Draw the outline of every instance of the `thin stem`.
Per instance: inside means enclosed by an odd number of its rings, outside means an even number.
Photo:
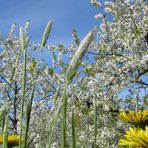
[[[23,74],[22,89],[22,97],[21,108],[20,123],[20,135],[19,144],[19,148],[21,148],[21,143],[22,139],[21,141],[22,133],[22,126],[23,114],[23,110],[24,106],[25,96],[26,82],[26,68],[27,56],[27,52],[25,48],[24,50],[24,60],[23,65],[24,63],[23,68]]]
[[[59,112],[61,111],[62,105],[62,100],[58,103],[56,111],[54,115],[54,117],[51,122],[49,129],[50,129],[49,137],[49,141],[48,148],[51,148],[52,140],[54,131],[54,127],[56,123],[59,116]],[[56,93],[56,94],[54,98],[54,100],[57,100],[58,96],[59,93],[58,93],[60,89],[61,88],[59,88]],[[64,97],[63,95],[62,99]]]
[[[25,134],[24,142],[23,147],[26,148],[27,146],[28,135],[29,127],[31,113],[32,107],[32,103],[35,89],[35,85],[34,83],[32,90],[30,98],[30,102],[27,104],[26,113],[26,121]]]
[[[75,148],[76,146],[76,141],[75,128],[75,115],[72,109],[72,122],[71,120],[72,124],[72,148]]]
[[[94,148],[97,148],[96,143],[97,129],[97,114],[96,105],[96,101],[94,97],[93,101],[93,105],[94,115]]]
[[[15,81],[15,89],[14,93],[15,97],[14,95],[13,106],[14,111],[13,116],[13,122],[12,120],[13,124],[13,128],[16,135],[17,133],[17,95],[18,93],[17,84]]]
[[[66,88],[64,91],[63,104],[63,108],[62,115],[63,113],[62,118],[63,116],[62,121],[62,139],[61,148],[65,148],[66,146],[66,115],[67,107],[67,103],[68,97],[66,95]]]

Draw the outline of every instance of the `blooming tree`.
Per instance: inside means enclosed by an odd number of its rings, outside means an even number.
[[[111,148],[118,147],[118,142],[120,137],[124,132],[128,125],[118,120],[117,116],[119,111],[147,109],[148,103],[147,84],[148,61],[148,6],[146,1],[142,0],[119,0],[100,2],[95,0],[91,0],[91,4],[100,9],[102,13],[96,14],[95,17],[100,23],[95,41],[93,29],[81,42],[75,30],[72,33],[74,41],[67,49],[61,42],[56,45],[45,45],[51,29],[51,21],[47,26],[44,34],[45,40],[38,44],[31,41],[27,36],[29,20],[24,27],[25,39],[27,46],[26,83],[25,100],[25,106],[26,106],[33,85],[36,84],[30,121],[29,136],[29,141],[30,147],[43,147],[48,146],[51,141],[51,147],[60,147],[61,143],[61,133],[64,133],[61,129],[61,122],[64,122],[66,126],[65,132],[66,136],[65,143],[66,147],[72,147],[72,129],[73,127],[72,120],[75,124],[76,144],[80,147],[91,146],[95,146]],[[19,117],[21,108],[22,92],[23,66],[23,51],[19,38],[15,33],[16,26],[14,23],[7,39],[0,38],[1,51],[0,54],[1,63],[0,68],[1,72],[0,77],[1,102],[2,118],[4,113],[3,110],[7,110],[10,106],[9,125],[11,133],[18,134],[20,121]],[[45,63],[45,59],[39,58],[33,54],[38,50],[42,53],[47,51],[52,58],[52,66]],[[65,109],[66,121],[63,120],[61,105],[64,101],[63,96],[67,97],[67,104]],[[126,96],[126,92],[123,99],[119,94],[129,91]],[[25,127],[25,109],[24,107],[23,124]]]

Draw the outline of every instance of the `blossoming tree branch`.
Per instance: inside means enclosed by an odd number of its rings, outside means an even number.
[[[36,43],[29,35],[28,29],[31,21],[27,21],[25,25],[20,28],[20,34],[16,34],[17,25],[13,24],[8,36],[6,37],[0,36],[0,124],[0,144],[5,148],[21,147],[36,148],[66,148],[73,147],[116,148],[124,146],[144,147],[148,148],[148,3],[144,0],[120,0],[100,2],[96,0],[90,0],[92,6],[98,8],[98,12],[102,12],[95,15],[95,18],[98,22],[81,40],[78,33],[82,30],[73,30],[72,33],[73,42],[67,47],[58,42],[54,45],[47,44],[55,22],[49,21],[43,32],[43,36],[40,42]],[[52,63],[45,63],[46,59],[42,56],[43,53],[48,54],[50,59],[52,59]],[[34,56],[37,51],[38,55]]]

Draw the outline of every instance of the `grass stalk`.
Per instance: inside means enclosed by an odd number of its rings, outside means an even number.
[[[27,53],[26,49],[25,40],[24,30],[21,26],[20,31],[20,40],[21,46],[24,52],[24,56],[23,67],[23,72],[22,87],[22,95],[21,106],[20,121],[20,134],[19,132],[20,136],[19,143],[19,148],[21,148],[22,134],[22,128],[23,114],[24,105],[25,97],[26,83],[26,69],[27,57]]]
[[[59,116],[60,110],[61,112],[62,104],[63,99],[60,99],[62,100],[58,103],[58,107],[54,115],[54,118],[53,118],[49,128],[50,129],[49,138],[48,148],[51,148],[52,140],[54,131],[54,127],[56,123]],[[57,100],[58,96],[59,92],[58,94],[60,88],[59,88],[56,93],[54,100]]]
[[[27,141],[29,126],[30,118],[31,114],[32,104],[34,93],[35,89],[35,85],[33,85],[32,92],[31,91],[30,101],[27,105],[26,112],[26,121],[25,134],[24,142],[23,147],[26,148],[27,146]]]
[[[2,133],[3,135],[5,124],[6,113],[5,109],[2,113]]]
[[[71,120],[72,124],[71,122],[72,126],[72,148],[75,148],[76,146],[76,141],[75,128],[75,115],[73,111],[73,108],[72,110],[72,119]]]
[[[97,115],[96,102],[95,98],[93,99],[93,103],[94,117],[94,148],[97,148],[96,142],[97,130]]]
[[[44,134],[45,128],[47,124],[46,120],[44,123],[43,121],[43,124],[40,135],[39,143],[39,147],[41,147],[42,148],[43,146],[44,141],[45,143]]]
[[[8,113],[5,117],[5,122],[3,134],[3,146],[1,147],[5,148],[8,148],[8,118],[9,114]]]
[[[68,97],[66,95],[66,88],[64,91],[63,104],[62,117],[62,139],[61,148],[65,148],[66,146],[66,117],[67,107],[67,103]]]
[[[48,148],[51,148],[52,140],[54,131],[54,127],[59,116],[59,113],[62,107],[62,102],[61,100],[58,106],[57,111],[56,111],[53,119],[50,125],[50,129],[49,140]]]

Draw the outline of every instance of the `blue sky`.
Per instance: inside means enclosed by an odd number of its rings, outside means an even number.
[[[35,40],[39,42],[40,41],[45,27],[49,19],[53,20],[53,26],[50,38],[48,42],[50,44],[61,42],[68,46],[71,41],[72,41],[72,37],[71,35],[72,29],[76,29],[80,38],[83,38],[88,31],[94,26],[98,25],[98,22],[94,19],[94,15],[99,12],[99,9],[95,8],[90,4],[90,0],[36,0],[9,0],[11,1],[5,0],[0,0],[0,11],[1,9],[0,16],[0,35],[6,37],[8,34],[12,24],[16,21],[18,31],[20,26],[24,25],[27,20],[30,19],[31,21],[29,32],[29,36],[31,36],[33,42]]]
[[[28,36],[31,37],[31,41],[37,41],[37,43],[41,42],[42,37],[45,27],[49,20],[53,20],[53,25],[50,36],[49,35],[48,44],[50,45],[55,44],[59,42],[62,42],[66,47],[70,45],[72,43],[73,39],[71,33],[72,35],[72,29],[76,29],[79,37],[81,39],[95,26],[99,24],[99,22],[98,21],[94,19],[95,14],[102,10],[100,10],[90,4],[90,0],[8,0],[0,0],[0,36],[5,37],[8,35],[10,30],[13,23],[16,22],[17,26],[17,33],[19,33],[19,27],[25,24],[25,23],[28,19],[31,21]],[[45,59],[47,63],[51,63],[51,54],[47,51],[42,54],[36,53],[34,54],[38,57],[45,58]]]
[[[28,34],[31,38],[31,41],[35,41],[40,42],[44,31],[44,29],[48,21],[49,20],[53,20],[53,26],[48,42],[48,44],[55,44],[58,42],[62,42],[64,45],[69,46],[72,41],[73,40],[71,35],[72,31],[72,29],[76,29],[80,38],[82,39],[89,30],[93,28],[93,26],[99,25],[100,22],[96,21],[94,18],[95,14],[100,12],[101,10],[92,6],[90,3],[90,0],[8,0],[0,0],[0,36],[6,37],[8,34],[11,27],[14,22],[16,22],[17,26],[17,30],[19,31],[19,27],[25,24],[25,22],[30,18],[31,22]],[[120,96],[125,95],[125,91],[123,91]],[[49,55],[42,55],[44,56],[48,56],[48,61],[49,59]]]

